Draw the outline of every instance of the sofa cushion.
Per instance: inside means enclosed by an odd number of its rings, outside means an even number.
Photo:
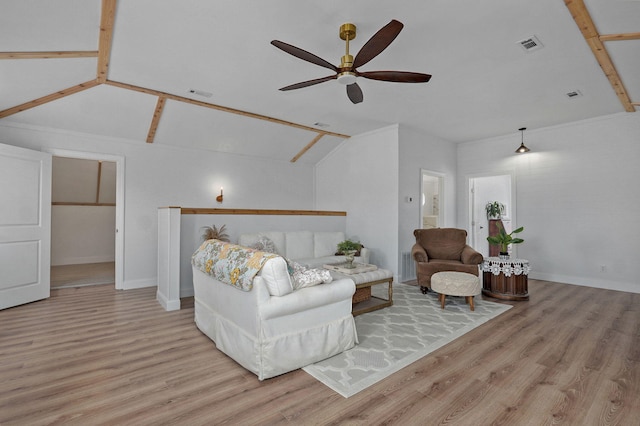
[[[337,244],[345,240],[345,236],[343,232],[314,232],[314,257],[318,257],[331,256],[336,252],[337,248]]]
[[[285,259],[279,256],[265,262],[259,274],[263,279],[271,296],[283,296],[292,292],[293,288]]]
[[[291,259],[306,258],[314,257],[314,251],[313,232],[309,231],[296,231],[294,232],[286,232],[285,235],[286,252],[285,256]]]

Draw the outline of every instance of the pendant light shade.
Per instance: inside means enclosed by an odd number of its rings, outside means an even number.
[[[521,133],[521,145],[516,149],[515,153],[525,153],[530,151],[530,149],[524,145],[523,139],[524,135],[524,131],[527,129],[524,127],[519,129],[519,130]]]

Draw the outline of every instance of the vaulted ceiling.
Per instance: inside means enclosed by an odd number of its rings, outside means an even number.
[[[291,0],[254,1],[244,0],[3,0],[0,4],[0,122],[49,127],[126,139],[134,142],[210,150],[315,164],[347,137],[395,123],[456,143],[512,133],[517,141],[519,127],[538,128],[640,108],[640,0],[486,0],[410,0],[399,2],[372,0],[302,2]],[[349,48],[354,55],[375,32],[394,18],[404,23],[404,29],[388,48],[359,70],[400,70],[432,74],[429,83],[393,83],[357,78],[365,100],[355,105],[346,97],[345,88],[334,80],[284,93],[280,87],[332,74],[328,70],[289,55],[269,44],[275,39],[292,44],[339,66],[345,47],[337,34],[341,23],[354,22],[358,33]],[[528,51],[521,44],[531,39],[539,46]]]

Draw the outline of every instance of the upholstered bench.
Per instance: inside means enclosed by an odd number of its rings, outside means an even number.
[[[431,289],[439,294],[439,300],[441,304],[441,308],[444,309],[446,296],[464,296],[467,302],[470,306],[470,310],[474,312],[474,296],[480,294],[482,289],[480,282],[479,277],[469,273],[448,271],[449,272],[439,272],[431,276]]]

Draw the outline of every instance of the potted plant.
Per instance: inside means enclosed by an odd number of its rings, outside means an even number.
[[[337,251],[345,256],[345,259],[347,263],[346,268],[354,268],[353,264],[354,258],[357,252],[361,250],[362,246],[362,243],[352,241],[347,239],[337,244]]]
[[[204,241],[208,240],[213,239],[226,242],[230,242],[229,236],[226,232],[226,225],[223,224],[220,228],[217,228],[216,225],[203,227],[203,233],[202,237]]]
[[[487,203],[485,207],[486,212],[488,220],[495,219],[501,219],[505,212],[505,205],[497,201]]]
[[[511,232],[512,233],[507,234],[505,229],[501,222],[498,222],[497,225],[499,232],[497,235],[487,237],[487,241],[491,244],[500,246],[500,258],[508,259],[508,248],[509,244],[518,244],[524,242],[524,240],[520,238],[515,238],[511,235],[522,232],[525,228],[523,227],[518,228]]]

